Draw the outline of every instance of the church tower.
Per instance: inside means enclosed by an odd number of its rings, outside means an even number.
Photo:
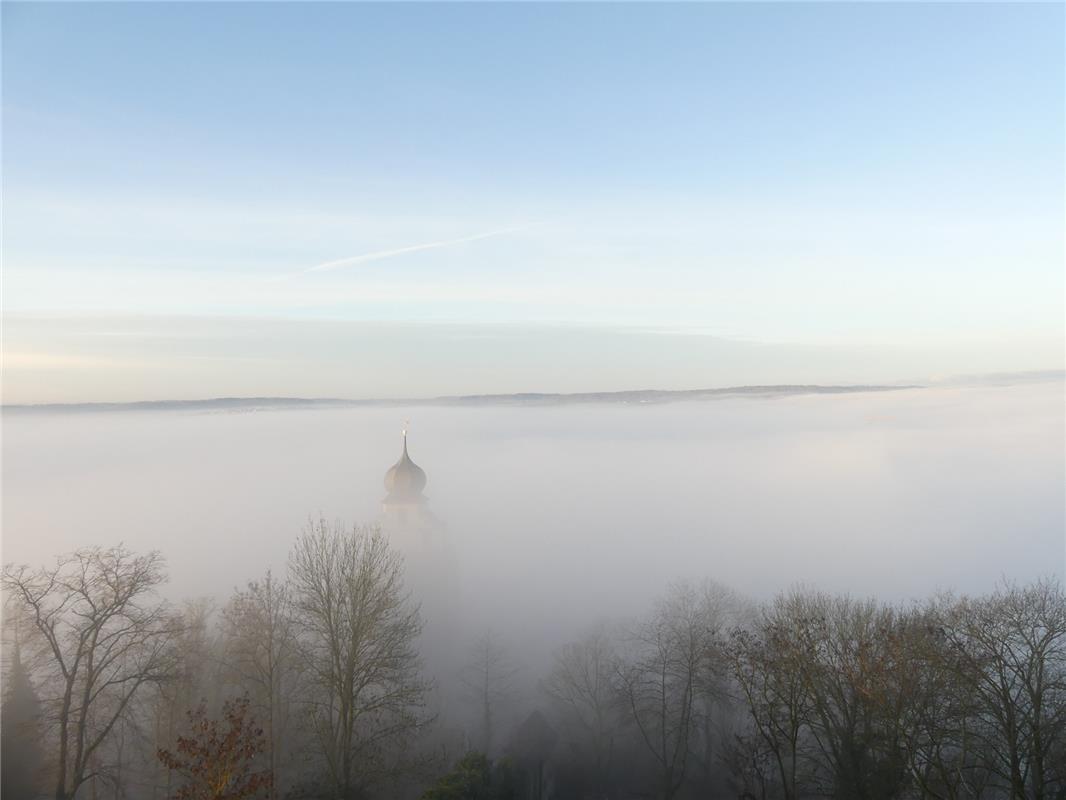
[[[385,473],[384,483],[387,493],[382,503],[383,527],[395,537],[406,539],[411,543],[421,538],[423,545],[428,542],[439,523],[428,509],[426,499],[422,493],[427,481],[425,472],[411,460],[408,451],[406,427],[403,431],[402,453],[399,460]]]
[[[462,653],[455,644],[465,640],[460,604],[458,564],[444,525],[430,510],[423,492],[427,482],[426,472],[411,460],[408,450],[408,431],[404,427],[400,459],[384,474],[386,494],[382,502],[381,527],[404,560],[404,584],[419,605],[424,625],[419,647],[427,673],[439,678],[430,706],[439,714],[448,703],[459,703],[459,688],[453,685],[453,676],[458,675],[462,662]]]

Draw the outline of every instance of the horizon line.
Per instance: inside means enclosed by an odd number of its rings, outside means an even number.
[[[210,397],[131,400],[118,401],[98,400],[32,403],[0,403],[0,411],[33,411],[150,409],[168,406],[185,407],[225,404],[235,405],[257,403],[349,406],[486,404],[524,401],[588,402],[618,400],[628,397],[649,396],[682,398],[733,393],[768,393],[786,391],[794,394],[855,392],[976,386],[1006,386],[1024,383],[1040,383],[1066,381],[1066,369],[1053,369],[969,374],[875,383],[780,383],[746,384],[688,389],[670,389],[654,388],[565,392],[532,391],[429,395],[412,397],[349,397],[273,395],[218,395]]]
[[[525,392],[369,398],[276,396],[221,396],[200,398],[123,401],[96,401],[0,404],[0,411],[31,412],[154,410],[208,409],[213,408],[255,408],[257,403],[279,410],[286,408],[395,406],[410,405],[534,405],[633,401],[641,403],[667,402],[684,399],[697,399],[734,394],[763,395],[864,393],[929,388],[926,384],[900,383],[896,384],[759,384],[689,389],[643,389],[567,392]]]

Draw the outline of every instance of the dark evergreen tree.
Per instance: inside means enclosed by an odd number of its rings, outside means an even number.
[[[471,752],[462,758],[449,773],[443,776],[422,795],[422,800],[516,800],[520,797],[518,789],[519,782],[511,763],[506,759],[498,760],[495,764],[482,754],[477,752]]]
[[[40,796],[41,778],[40,773],[43,763],[40,734],[41,704],[22,660],[19,646],[16,642],[10,667],[5,682],[2,707],[0,711],[0,762],[3,766],[0,772],[0,795],[6,800],[32,800]]]

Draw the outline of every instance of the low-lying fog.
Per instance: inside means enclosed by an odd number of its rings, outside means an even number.
[[[38,564],[76,546],[124,542],[136,549],[160,548],[170,560],[172,598],[227,594],[270,568],[283,574],[290,544],[310,516],[373,523],[380,514],[383,472],[399,457],[401,425],[410,417],[410,455],[427,472],[430,507],[445,523],[456,560],[466,621],[557,641],[597,618],[640,614],[673,578],[713,578],[759,598],[798,583],[891,599],[918,597],[942,588],[984,592],[1002,576],[1022,580],[1064,572],[1064,386],[1054,382],[1010,387],[932,388],[848,395],[716,400],[653,405],[445,408],[357,408],[230,413],[147,412],[6,414],[3,432],[3,560]]]

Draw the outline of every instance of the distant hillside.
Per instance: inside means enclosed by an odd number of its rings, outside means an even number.
[[[889,391],[922,387],[906,386],[850,385],[844,386],[797,385],[768,385],[689,390],[637,390],[608,392],[488,394],[424,398],[358,399],[262,397],[236,398],[231,397],[194,400],[143,401],[123,403],[88,403],[7,405],[2,408],[5,413],[68,413],[136,411],[237,412],[358,407],[431,406],[545,406],[587,404],[658,404],[674,402],[705,400],[730,396],[773,397],[813,394],[834,394]]]
[[[611,392],[559,393],[528,393],[481,395],[470,395],[454,397],[443,397],[418,402],[437,405],[558,405],[596,403],[616,403],[639,404],[662,403],[711,399],[726,396],[757,396],[770,397],[809,394],[830,394],[889,391],[906,388],[920,388],[915,386],[870,386],[860,385],[838,386],[803,385],[767,385],[688,390],[635,390]]]

